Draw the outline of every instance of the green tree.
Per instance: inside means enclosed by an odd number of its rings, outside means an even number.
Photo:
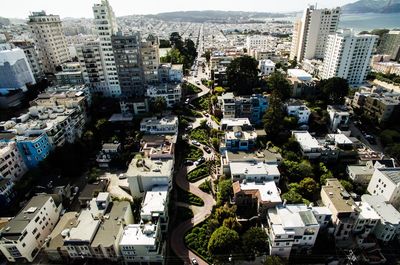
[[[204,57],[205,57],[208,64],[210,62],[211,54],[211,53],[208,49],[204,54],[203,58]]]
[[[231,90],[235,92],[239,95],[247,95],[253,93],[253,88],[257,87],[258,79],[258,62],[253,58],[249,56],[243,56],[234,59],[228,66],[226,72],[229,86]]]
[[[319,186],[317,182],[313,179],[309,177],[307,177],[302,180],[301,180],[299,184],[299,188],[300,192],[304,197],[312,199],[319,189]]]
[[[290,98],[291,94],[291,86],[284,75],[280,72],[276,71],[269,76],[267,82],[268,87],[274,92],[278,95],[281,100],[284,101],[289,98]]]
[[[156,97],[154,101],[150,103],[150,108],[154,113],[158,113],[160,114],[167,109],[167,105],[166,101],[164,97]]]
[[[229,202],[230,199],[233,193],[232,187],[232,183],[230,179],[226,180],[224,180],[220,181],[218,185],[217,204],[220,205],[224,204],[225,202]]]
[[[268,237],[264,229],[263,229],[259,227],[252,227],[249,229],[243,234],[242,239],[243,246],[246,253],[250,253],[253,255],[262,254],[267,252],[268,250]]]
[[[218,224],[222,225],[224,220],[230,218],[234,218],[236,215],[236,206],[232,206],[230,207],[227,203],[222,206],[218,207],[215,212],[215,219],[220,223]]]
[[[223,87],[219,86],[218,86],[214,88],[214,92],[215,94],[220,96],[221,95],[225,92],[225,89]]]
[[[228,218],[223,220],[223,226],[227,227],[228,228],[237,231],[235,232],[240,232],[242,226],[237,220],[235,217],[230,217]]]
[[[175,48],[179,50],[181,50],[183,47],[183,43],[182,38],[178,32],[173,32],[170,34],[170,38],[169,40],[173,48]]]
[[[319,98],[320,98],[326,102],[324,103],[331,104],[343,104],[345,96],[347,96],[349,91],[349,86],[347,80],[339,77],[332,77],[332,78],[321,80],[319,84],[317,86],[317,90],[319,93]]]
[[[266,256],[266,260],[264,264],[267,265],[285,265],[285,263],[280,257],[276,256]]]
[[[387,153],[392,156],[398,160],[400,160],[400,145],[399,143],[395,143],[397,144],[394,144],[388,148],[387,149]]]
[[[283,124],[282,121],[285,117],[285,113],[283,109],[283,105],[281,100],[278,95],[274,91],[270,98],[269,108],[266,112],[263,117],[264,126],[264,130],[266,131],[268,137],[271,139],[275,137],[281,132],[283,128]]]
[[[299,182],[303,179],[307,177],[312,177],[313,175],[313,169],[309,161],[307,160],[303,160],[300,162],[292,161],[288,160],[284,160],[282,163],[281,167],[285,173],[289,181],[290,182],[294,182],[298,183]]]
[[[212,234],[210,239],[208,243],[208,252],[213,256],[218,258],[218,256],[223,256],[225,257],[234,252],[235,249],[239,242],[239,236],[237,232],[224,226],[222,226],[214,231]]]
[[[294,189],[290,189],[290,190],[282,195],[282,199],[287,201],[287,203],[294,204],[303,203],[303,197],[297,192]]]
[[[394,130],[391,130],[387,129],[389,130],[385,130],[380,134],[380,138],[383,145],[387,146],[391,145],[395,142],[400,142],[400,134],[398,131]]]
[[[346,180],[342,180],[344,179],[340,180],[341,185],[343,186],[345,190],[349,192],[353,191],[353,185],[350,181]]]

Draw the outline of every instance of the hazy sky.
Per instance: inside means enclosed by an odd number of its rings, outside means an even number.
[[[303,9],[310,3],[318,3],[318,7],[334,7],[343,5],[357,0],[109,0],[117,16],[121,16],[133,14],[153,14],[162,12],[196,10],[223,10],[246,11],[275,12],[298,11]],[[48,13],[60,15],[62,17],[92,17],[92,10],[91,8],[94,3],[98,3],[102,0],[10,0],[0,6],[0,16],[12,18],[27,18],[31,11],[35,11],[44,10]]]

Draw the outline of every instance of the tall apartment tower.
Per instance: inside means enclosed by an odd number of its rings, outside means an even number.
[[[108,91],[108,85],[106,81],[102,62],[100,40],[93,40],[91,41],[87,41],[86,43],[77,45],[75,46],[77,54],[78,59],[81,66],[84,83],[89,85],[91,92],[96,94],[103,95],[104,91]]]
[[[340,14],[340,9],[339,7],[332,9],[317,9],[313,6],[309,6],[304,12],[303,16],[294,26],[294,30],[291,50],[290,59],[294,59],[296,57],[299,62],[305,59],[323,59],[326,41],[329,34],[335,33],[338,27]]]
[[[150,34],[146,39],[146,40],[141,43],[141,55],[143,64],[144,78],[146,84],[154,84],[158,83],[159,78],[158,77],[158,68],[160,63],[159,48],[159,38]]]
[[[112,42],[111,37],[117,33],[118,29],[116,18],[111,6],[109,4],[107,0],[102,0],[100,4],[95,4],[93,7],[94,18],[94,22],[97,34],[99,38],[100,44],[101,61],[103,66],[104,71],[104,75],[105,81],[107,85],[102,92],[103,96],[110,97],[118,97],[121,93],[115,61],[112,46]]]
[[[370,62],[372,57],[372,53],[378,37],[374,35],[355,35],[352,30],[345,29],[347,30],[341,30],[334,34],[329,35],[326,46],[326,49],[321,77],[323,79],[334,77],[340,77],[346,79],[350,85],[358,85],[364,83],[370,69]]]
[[[33,42],[25,40],[14,40],[12,43],[17,47],[22,49],[24,52],[29,63],[31,69],[36,80],[37,81],[42,80],[40,79],[44,78],[44,74],[42,69],[42,65],[38,55],[37,50]]]
[[[117,35],[112,36],[112,46],[114,54],[121,91],[121,96],[125,98],[142,98],[145,94],[144,77],[140,46],[141,44],[141,38],[139,33],[129,33],[123,36],[122,32],[118,32]]]
[[[65,36],[60,18],[58,15],[46,15],[45,10],[40,12],[34,12],[29,17],[28,25],[29,25],[38,52],[39,58],[42,64],[43,70],[46,73],[56,73],[56,67],[69,60],[70,60],[70,57]]]
[[[400,30],[395,30],[397,31],[391,31],[383,35],[381,42],[378,47],[378,50],[377,48],[379,54],[385,54],[390,55],[390,60],[400,61]]]

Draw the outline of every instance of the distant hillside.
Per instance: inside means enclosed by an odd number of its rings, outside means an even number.
[[[215,21],[228,21],[247,20],[263,18],[274,18],[285,17],[288,15],[278,13],[256,12],[232,11],[225,11],[208,10],[204,11],[179,11],[173,12],[161,13],[154,15],[147,15],[147,17],[170,21],[198,22]]]
[[[359,1],[345,5],[342,8],[345,13],[371,13],[369,12],[376,13],[400,13],[400,0],[359,0]]]

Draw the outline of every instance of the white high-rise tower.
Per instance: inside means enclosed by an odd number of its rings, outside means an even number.
[[[100,4],[96,4],[93,6],[94,20],[95,27],[99,38],[100,46],[101,60],[104,72],[105,81],[107,85],[102,92],[104,96],[113,97],[118,97],[121,93],[113,51],[112,46],[111,36],[116,34],[118,30],[117,22],[113,11],[107,0],[102,0]]]
[[[290,59],[298,58],[296,60],[300,62],[304,59],[323,59],[326,41],[329,34],[335,33],[338,28],[340,13],[340,9],[339,7],[332,9],[317,9],[313,6],[309,6],[304,12],[302,19],[296,22],[294,26]]]
[[[364,83],[370,69],[370,63],[374,46],[379,36],[371,35],[355,35],[352,30],[346,30],[341,30],[334,34],[329,35],[326,46],[326,50],[324,58],[323,68],[321,76],[322,79],[327,79],[333,77],[340,77],[348,80],[349,85],[358,85]]]

